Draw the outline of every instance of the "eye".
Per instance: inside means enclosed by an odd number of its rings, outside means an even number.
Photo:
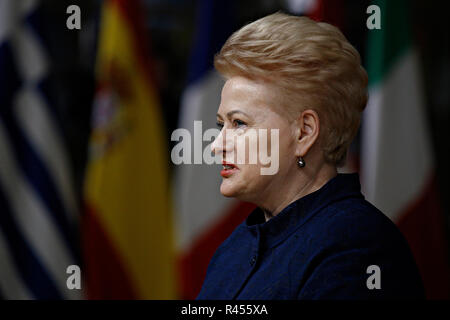
[[[246,123],[238,119],[234,119],[236,120],[233,120],[233,127],[240,127],[244,125],[246,125]]]
[[[217,121],[216,124],[219,129],[222,129],[224,125],[222,122]]]

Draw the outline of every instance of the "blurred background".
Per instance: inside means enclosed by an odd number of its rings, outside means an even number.
[[[361,129],[350,150],[344,172],[359,172],[365,196],[397,224],[410,244],[430,299],[448,299],[450,295],[449,244],[450,219],[449,180],[450,147],[447,140],[450,110],[450,80],[449,23],[443,5],[435,1],[301,0],[220,1],[208,0],[82,0],[0,0],[0,297],[6,299],[194,299],[200,290],[209,260],[217,247],[255,206],[222,197],[218,190],[221,179],[216,165],[195,164],[173,165],[170,152],[177,142],[170,138],[175,128],[188,128],[194,138],[193,121],[202,120],[203,130],[215,127],[215,114],[219,105],[222,80],[213,70],[213,57],[230,34],[247,23],[279,10],[328,22],[338,26],[360,53],[369,75],[370,101],[363,118]],[[366,11],[371,4],[377,4],[381,10],[381,29],[369,30],[366,23],[371,14]],[[81,289],[68,289],[75,280],[67,270],[69,265],[79,265],[81,272]],[[68,29],[68,22],[75,23],[68,7],[75,4],[80,8],[80,29]]]

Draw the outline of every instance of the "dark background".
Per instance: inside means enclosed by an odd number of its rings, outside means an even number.
[[[84,169],[86,164],[92,102],[95,91],[94,71],[100,12],[102,1],[44,0],[42,4],[45,14],[45,26],[49,53],[53,62],[51,74],[57,92],[58,110],[71,159],[79,198],[81,193]],[[432,134],[436,168],[441,199],[446,219],[446,230],[450,230],[450,207],[449,192],[450,168],[450,145],[447,140],[450,115],[450,61],[449,40],[450,22],[443,2],[411,0],[414,41],[419,53],[425,88],[426,100],[426,110]],[[180,98],[187,82],[189,62],[196,24],[196,16],[197,0],[145,0],[146,16],[146,23],[155,66],[155,76],[167,130],[167,137],[177,127]],[[335,21],[349,40],[358,50],[365,62],[367,8],[371,1],[363,0],[349,0],[345,1],[330,1],[332,10],[339,10],[340,21]],[[279,10],[287,10],[285,1],[278,0],[245,0],[234,3],[233,10],[235,14],[235,30],[249,22]],[[67,16],[66,7],[75,3],[81,7],[81,30],[68,30],[65,26]],[[337,13],[331,12],[330,17]]]

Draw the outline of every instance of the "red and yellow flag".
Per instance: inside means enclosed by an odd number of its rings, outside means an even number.
[[[175,299],[174,258],[173,238],[168,178],[169,162],[162,117],[155,88],[152,81],[149,55],[145,44],[149,42],[144,31],[140,9],[136,0],[108,0],[103,3],[96,70],[98,88],[93,113],[93,127],[90,144],[90,155],[87,171],[84,195],[86,210],[83,224],[84,272],[89,299]]]

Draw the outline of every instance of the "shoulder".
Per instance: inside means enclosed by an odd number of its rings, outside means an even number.
[[[309,272],[307,283],[302,293],[304,297],[334,296],[334,292],[339,292],[338,296],[343,297],[357,296],[370,298],[375,297],[382,298],[423,297],[423,290],[420,275],[406,240],[393,222],[375,207],[362,198],[348,198],[333,203],[319,211],[303,229],[298,231],[308,243],[308,249],[298,248],[297,253],[307,250],[308,256]],[[366,282],[374,265],[380,270],[383,290],[367,291]],[[327,279],[329,293],[323,290],[323,279]]]
[[[416,268],[415,262],[412,255],[410,248],[406,240],[398,228],[390,219],[374,206],[362,198],[349,198],[337,201],[330,204],[318,212],[305,226],[305,228],[300,228],[297,232],[309,242],[311,254],[335,253],[349,250],[353,252],[362,259],[369,261],[390,261],[390,266],[393,262],[398,266],[405,266],[410,269]]]
[[[380,246],[397,244],[401,246],[407,246],[406,241],[397,227],[392,221],[379,210],[367,201],[362,198],[348,198],[331,203],[319,211],[311,220],[307,228],[313,237],[321,240],[327,245],[339,244],[339,246],[348,246],[357,245],[358,247],[365,246]]]

